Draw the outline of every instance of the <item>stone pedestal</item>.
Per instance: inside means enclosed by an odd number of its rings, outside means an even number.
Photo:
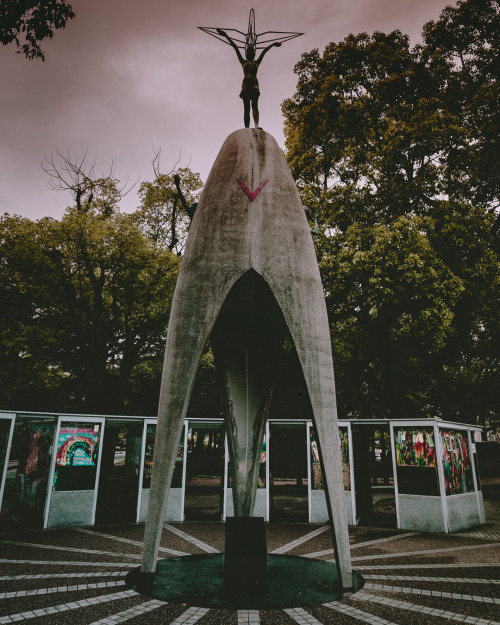
[[[224,586],[227,591],[258,592],[266,591],[267,586],[267,553],[264,520],[263,518],[233,517],[227,517],[225,528],[224,577]]]

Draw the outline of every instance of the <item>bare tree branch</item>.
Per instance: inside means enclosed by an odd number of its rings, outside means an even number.
[[[112,158],[108,172],[98,176],[96,172],[96,162],[87,162],[87,149],[82,157],[72,156],[70,149],[66,155],[57,150],[56,155],[46,156],[41,164],[42,169],[46,172],[49,177],[48,187],[53,190],[60,191],[70,191],[74,198],[77,210],[88,210],[91,206],[97,193],[101,192],[105,197],[110,181],[114,183],[116,193],[113,198],[113,204],[117,203],[132,190],[139,180],[130,185],[128,176],[122,180],[116,179],[115,163]]]
[[[153,145],[153,150],[154,156],[152,162],[153,172],[156,179],[161,175],[162,175],[160,163],[161,155],[161,145],[157,150]],[[179,151],[179,156],[177,160],[170,171],[164,175],[170,176],[176,169],[182,158],[182,150]]]

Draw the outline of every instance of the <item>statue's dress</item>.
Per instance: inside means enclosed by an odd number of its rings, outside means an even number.
[[[257,77],[258,64],[254,61],[247,61],[242,65],[244,74],[240,96],[244,100],[256,100],[260,95],[259,85]]]

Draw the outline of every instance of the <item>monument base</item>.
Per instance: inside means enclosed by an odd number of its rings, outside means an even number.
[[[263,592],[267,587],[267,552],[264,519],[260,517],[227,517],[225,525],[224,579],[225,589],[229,592],[257,592]]]
[[[343,598],[363,588],[364,581],[360,574],[353,572],[353,589],[347,593],[343,591],[339,580],[335,563],[296,556],[267,554],[267,585],[256,592],[255,587],[231,589],[224,582],[224,554],[203,554],[169,558],[158,560],[155,574],[145,574],[138,568],[131,571],[126,578],[127,587],[131,588],[144,595],[175,604],[185,604],[200,607],[234,609],[253,609],[257,610],[290,608],[317,605]]]

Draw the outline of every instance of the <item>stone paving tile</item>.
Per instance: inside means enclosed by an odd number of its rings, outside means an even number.
[[[135,617],[127,621],[126,620],[126,625],[164,625],[172,623],[184,614],[185,614],[188,608],[184,605],[166,604],[161,607],[144,614]],[[197,625],[199,625],[201,620],[201,619],[197,621]],[[150,599],[143,597],[143,601]]]
[[[255,610],[237,610],[237,621],[238,625],[260,625],[260,618],[259,611],[254,609]]]
[[[0,592],[0,601],[5,601],[8,599],[16,599],[41,595],[51,595],[63,593],[76,592],[106,588],[118,588],[122,590],[125,588],[125,580],[109,580],[91,581],[88,583],[82,583],[83,580],[72,578],[71,579],[59,580],[58,586],[47,586],[35,588],[17,588],[11,591],[6,591]]]
[[[138,561],[119,562],[107,562],[101,561],[97,562],[89,562],[78,559],[71,561],[66,560],[62,561],[55,560],[51,561],[47,560],[18,560],[14,559],[6,560],[4,559],[0,561],[0,567],[3,574],[8,574],[15,575],[21,572],[28,574],[35,574],[41,571],[49,573],[72,573],[76,571],[88,572],[97,571],[112,571],[129,570],[138,566]]]
[[[97,597],[106,597],[117,594],[120,594],[127,590],[122,586],[117,588],[100,588],[88,590],[78,590],[62,591],[58,593],[42,593],[35,595],[27,595],[23,597],[14,597],[1,600],[0,605],[0,616],[4,616],[22,611],[39,609],[54,606],[60,604],[71,604],[86,599]],[[126,597],[125,601],[129,601],[130,597]],[[139,595],[135,593],[134,598]],[[121,598],[120,603],[125,599]]]
[[[132,607],[113,614],[93,622],[91,625],[109,625],[113,623],[117,624],[118,623],[128,622],[133,618],[137,616],[142,616],[165,605],[165,602],[157,600],[150,600]]]
[[[351,616],[329,609],[322,605],[320,606],[315,606],[307,607],[307,611],[311,613],[314,617],[324,625],[360,625],[360,621]],[[344,604],[346,602],[344,601],[338,603]]]
[[[385,618],[379,617],[374,617],[374,615],[346,602],[332,602],[324,604],[324,607],[334,612],[340,613],[344,616],[352,617],[361,622],[370,624],[377,623],[377,625],[396,625],[396,623],[390,621]]]
[[[315,617],[303,608],[298,607],[296,608],[286,609],[282,610],[294,621],[299,625],[322,625]]]
[[[358,549],[353,554],[354,557],[359,558],[363,556],[373,556],[379,554],[385,554],[387,555],[415,551],[415,546],[416,538],[412,535],[411,537],[379,544]],[[447,549],[450,547],[449,538],[444,535],[425,534],[421,534],[419,540],[420,544],[419,551],[427,551],[430,553],[443,549]],[[476,547],[480,545],[488,545],[492,542],[485,539],[471,539],[467,537],[454,537],[453,542],[453,548]]]
[[[407,532],[403,531],[374,528],[367,528],[349,527],[350,546],[372,540],[379,540],[399,534],[406,534]],[[331,532],[325,531],[319,535],[287,552],[290,555],[304,555],[333,548]],[[331,553],[323,556],[319,556],[319,559],[327,559],[332,557]]]
[[[180,528],[171,524],[164,523],[164,530],[173,535],[176,539],[185,540],[191,545],[191,550],[194,546],[194,548],[199,549],[203,553],[221,553],[218,549],[194,536],[186,532]]]
[[[210,545],[219,551],[223,551],[224,547],[224,523],[215,521],[213,522],[200,522],[188,521],[190,522],[178,523],[170,523],[168,524],[178,528],[184,532]],[[163,529],[162,537],[170,533],[174,538],[174,534],[165,529]]]
[[[260,625],[297,625],[295,621],[285,613],[281,610],[267,610],[265,611],[260,611],[259,615],[260,617]]]
[[[363,573],[364,579],[377,583],[390,581],[395,582],[405,581],[406,582],[417,582],[420,584],[431,583],[434,588],[437,581],[447,584],[459,584],[466,582],[469,584],[490,584],[494,586],[500,585],[500,579],[477,578],[471,577],[467,578],[461,577],[443,577],[435,575],[434,576],[421,574],[422,575],[397,575]]]
[[[411,558],[411,564],[424,563],[430,559],[435,562],[441,562],[445,563],[458,561],[458,558],[466,556],[471,563],[485,561],[498,562],[500,554],[500,545],[497,543],[489,543],[475,544],[473,540],[469,538],[469,544],[465,545],[456,545],[445,547],[443,546],[438,549],[428,549],[426,544],[419,543],[420,549],[416,548],[414,543],[413,549],[394,553],[386,552],[366,554],[361,555],[357,553],[353,554],[352,561],[354,565],[368,564],[379,562],[386,564],[400,564],[401,560],[405,560],[408,565],[408,559]]]
[[[91,536],[96,536],[116,543],[120,543],[126,546],[121,548],[132,547],[130,548],[136,547],[139,551],[139,555],[142,555],[143,546],[143,542],[133,540],[123,537],[116,536],[112,534],[100,532],[86,528],[74,528],[74,531]],[[181,551],[179,549],[167,548],[160,546],[159,547],[159,555],[163,557],[174,557],[178,556],[189,555],[191,552]]]
[[[303,543],[299,544],[295,547],[286,552],[289,555],[304,555],[309,553],[331,549],[333,548],[331,531],[327,530]]]
[[[29,581],[35,581],[43,579],[59,579],[94,577],[114,577],[116,578],[124,576],[126,572],[115,571],[99,572],[92,571],[94,572],[52,573],[46,574],[40,573],[29,575],[30,574],[10,575],[4,575],[0,576],[0,583],[3,583],[12,581],[19,582],[20,580]]]
[[[18,576],[14,575],[15,579],[0,579],[0,593],[17,591],[21,588],[25,590],[37,589],[43,586],[47,587],[62,584],[69,584],[100,582],[108,582],[112,581],[123,580],[128,571],[93,571],[90,573],[81,570],[77,572],[74,571],[70,573],[55,573],[46,575],[41,574],[29,576],[26,580],[23,576]]]
[[[33,559],[43,560],[54,559],[67,560],[70,555],[76,559],[81,560],[86,560],[90,562],[101,561],[109,561],[116,558],[117,563],[121,560],[128,561],[133,560],[139,563],[140,559],[140,555],[135,552],[131,553],[126,551],[122,548],[122,552],[117,552],[109,549],[102,551],[86,546],[68,548],[58,545],[49,545],[34,542],[30,544],[25,541],[13,541],[7,544],[5,541],[0,544],[0,558],[8,558],[32,560]],[[21,542],[23,544],[15,544]]]
[[[17,621],[24,621],[30,625],[67,625],[71,624],[80,625],[98,620],[117,612],[140,604],[144,602],[144,598],[136,595],[125,598],[117,598],[110,601],[102,601],[81,605],[81,601],[67,599],[64,601],[53,601],[48,605],[37,607],[26,607],[23,602],[22,610],[18,603],[17,609],[11,611],[9,615],[30,614],[34,615],[30,618],[18,618]],[[110,594],[101,596],[101,600],[106,599]],[[2,617],[0,617],[0,624],[10,622],[6,620],[2,622]],[[119,604],[119,609],[117,609],[117,604]],[[41,611],[43,608],[45,615]]]
[[[126,551],[138,555],[142,552],[142,548],[132,545],[125,549],[122,543],[109,540],[96,534],[82,534],[82,536],[78,541],[78,547],[86,549],[103,551],[118,552]],[[62,528],[58,531],[40,532],[30,536],[29,542],[39,544],[54,545],[70,549],[75,547],[75,531],[70,528]],[[26,537],[22,535],[18,536],[13,535],[8,538],[14,541],[27,542]],[[97,528],[91,527],[85,529],[91,532],[97,531]],[[104,533],[110,533],[105,531]]]
[[[365,537],[365,540],[353,540],[352,534],[350,537],[350,544],[352,556],[354,556],[358,553],[363,553],[361,550],[369,546],[374,546],[381,549],[386,542],[400,541],[410,536],[416,536],[420,534],[417,532],[408,532],[392,531],[392,533],[386,532],[382,535]],[[330,547],[325,550],[320,550],[305,552],[305,548],[301,550],[306,557],[313,557],[317,559],[327,560],[332,558],[334,553],[331,542],[330,540]],[[293,555],[302,555],[295,550],[293,550]]]
[[[468,600],[475,601],[481,603],[492,603],[500,606],[500,593],[495,592],[495,588],[480,586],[476,584],[467,584],[464,591],[464,584],[460,589],[447,583],[442,585],[440,589],[436,589],[436,584],[424,588],[424,583],[419,583],[412,586],[407,583],[396,584],[392,582],[385,582],[373,583],[370,581],[365,584],[364,589],[370,592],[380,590],[394,594],[405,593],[403,594],[439,597],[445,599]],[[488,594],[484,594],[485,589]]]
[[[391,621],[407,625],[444,625],[444,623],[451,623],[451,621],[445,620],[437,615],[429,616],[428,612],[418,612],[410,611],[390,605],[373,603],[366,601],[352,601],[354,606],[372,615],[374,624],[377,618]]]
[[[411,567],[411,571],[416,575],[435,575],[439,576],[448,575],[455,575],[463,578],[474,577],[488,577],[496,580],[500,579],[500,563],[497,561],[489,563],[473,563],[469,564],[457,563],[436,563],[427,561],[423,563],[418,564],[412,560]],[[354,565],[354,570],[360,572],[363,576],[368,573],[395,574],[408,572],[409,568],[408,564],[394,564],[386,565],[386,563],[378,564],[374,562],[372,565]]]
[[[483,618],[495,621],[500,623],[500,605],[496,605],[492,603],[478,602],[464,599],[432,597],[433,596],[398,593],[392,593],[389,591],[380,591],[362,590],[368,594],[374,594],[380,597],[385,597],[388,601],[406,602],[434,610],[441,610],[465,615],[476,618]],[[354,594],[352,600],[357,600]]]
[[[284,546],[316,530],[319,530],[324,527],[324,524],[317,524],[313,525],[305,524],[277,523],[271,523],[266,526],[266,535],[268,551],[271,552]],[[328,531],[324,531],[320,535],[326,538],[328,534]]]
[[[272,550],[271,553],[278,554],[291,554],[293,550],[308,543],[315,538],[322,536],[329,533],[331,537],[331,533],[330,528],[326,525],[324,525],[305,533],[301,536]]]
[[[370,540],[391,536],[397,533],[406,533],[408,530],[402,530],[382,528],[375,528],[360,526],[349,526],[349,532],[351,543],[355,542],[356,543],[364,542]]]
[[[144,539],[145,524],[135,524],[133,525],[95,526],[90,529],[106,534],[111,534],[121,538],[127,538],[142,543]],[[161,537],[160,546],[166,548],[182,551],[189,553],[203,553],[203,551],[194,546],[191,542],[182,539],[171,532],[164,530]],[[183,524],[174,524],[182,529]]]
[[[238,625],[238,618],[236,610],[226,610],[212,609],[198,621],[198,625]]]

